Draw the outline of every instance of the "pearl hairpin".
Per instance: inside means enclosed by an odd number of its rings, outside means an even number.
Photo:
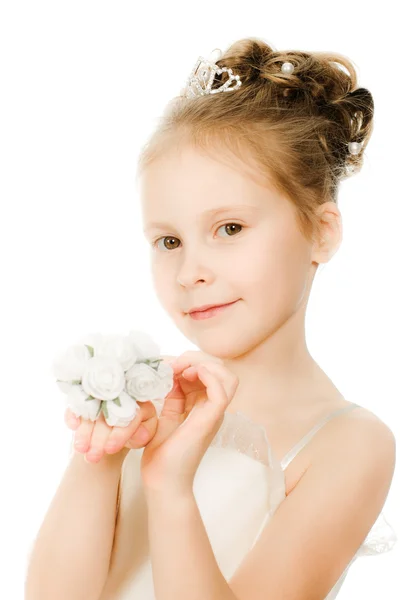
[[[293,73],[294,69],[294,65],[292,63],[288,62],[284,62],[281,67],[281,71],[285,74],[289,74]]]
[[[362,146],[362,144],[357,142],[349,142],[348,145],[349,152],[353,155],[357,155],[360,151]]]

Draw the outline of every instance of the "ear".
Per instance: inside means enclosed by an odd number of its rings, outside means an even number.
[[[320,205],[317,209],[317,214],[319,226],[319,231],[314,246],[312,260],[318,263],[325,263],[329,261],[339,248],[342,241],[342,221],[341,214],[337,206],[334,202],[330,201]]]

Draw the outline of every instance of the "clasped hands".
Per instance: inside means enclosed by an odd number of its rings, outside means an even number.
[[[165,398],[162,410],[158,418],[154,404],[150,401],[138,402],[139,409],[135,417],[127,427],[109,427],[102,414],[95,422],[75,417],[70,409],[66,408],[65,419],[68,426],[76,431],[74,445],[76,450],[85,454],[86,462],[99,462],[105,454],[129,453],[129,449],[144,448],[141,463],[141,473],[143,485],[146,490],[155,492],[171,490],[179,493],[191,490],[195,474],[203,456],[222,424],[225,412],[235,393],[239,382],[238,377],[229,370],[220,359],[199,351],[187,351],[178,357],[161,356],[174,370],[174,386]]]

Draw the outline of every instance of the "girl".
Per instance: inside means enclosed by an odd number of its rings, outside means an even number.
[[[342,240],[341,216],[337,204],[339,182],[361,168],[363,153],[372,131],[373,99],[368,89],[358,88],[353,64],[343,56],[299,51],[276,52],[262,40],[253,38],[236,41],[223,55],[199,60],[181,95],[169,104],[161,124],[144,149],[139,165],[144,232],[151,249],[152,274],[159,301],[185,336],[201,350],[185,353],[172,362],[175,385],[160,408],[147,401],[129,428],[109,428],[103,419],[94,423],[67,422],[76,430],[75,473],[86,479],[86,494],[93,493],[93,470],[97,470],[99,519],[88,535],[88,525],[82,522],[80,566],[70,567],[68,600],[281,600],[331,600],[336,597],[351,564],[359,555],[390,550],[396,538],[381,514],[394,475],[395,441],[392,431],[376,415],[345,398],[309,353],[305,339],[305,313],[316,270],[334,255]],[[63,587],[59,581],[56,597],[61,599]]]

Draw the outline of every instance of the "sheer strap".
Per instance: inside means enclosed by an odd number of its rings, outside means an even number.
[[[350,411],[355,408],[359,406],[359,405],[355,403],[351,403],[351,404],[335,411],[329,414],[325,417],[306,434],[285,456],[282,460],[281,463],[282,470],[285,470],[290,463],[310,440],[322,426],[333,418],[339,415]]]

